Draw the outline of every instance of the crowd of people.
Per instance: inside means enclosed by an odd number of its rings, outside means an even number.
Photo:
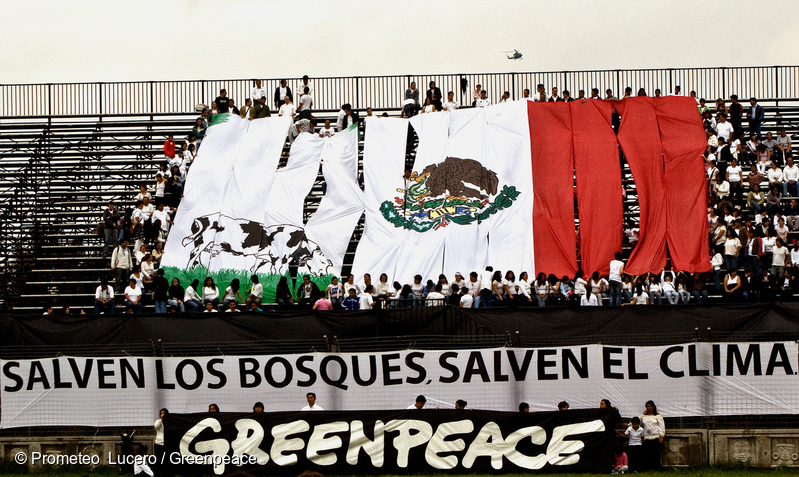
[[[370,273],[355,283],[353,275],[336,279],[323,291],[306,276],[293,292],[285,276],[275,287],[275,301],[280,309],[289,309],[292,305],[315,310],[353,310],[446,304],[461,307],[580,305],[584,306],[668,304],[708,303],[708,289],[733,300],[788,298],[799,290],[799,245],[787,235],[799,229],[798,185],[799,167],[793,163],[790,137],[783,128],[777,138],[760,136],[764,109],[751,97],[747,111],[733,94],[729,106],[720,98],[712,110],[692,91],[708,137],[705,159],[708,182],[708,219],[712,269],[710,273],[688,273],[669,270],[637,276],[626,273],[620,255],[611,263],[608,277],[592,271],[589,277],[580,269],[574,276],[562,276],[495,271],[492,267],[465,276],[458,272],[451,283],[445,275],[428,279],[417,274],[412,283],[391,282],[385,273],[372,285]],[[220,303],[224,312],[259,311],[264,291],[255,275],[246,299],[241,296],[239,280],[231,280],[222,295],[211,277],[188,284],[165,277],[160,267],[164,244],[181,200],[184,183],[214,115],[230,112],[252,120],[271,115],[262,81],[255,81],[250,95],[239,109],[223,88],[210,108],[203,108],[192,129],[178,145],[170,134],[163,146],[164,156],[152,183],[142,183],[135,197],[135,207],[123,216],[112,201],[103,213],[104,252],[114,273],[115,288],[102,279],[95,293],[95,313],[115,312],[115,295],[123,295],[127,312],[141,312],[143,297],[150,296],[157,312],[218,312]],[[334,124],[329,118],[317,130],[313,110],[314,85],[306,75],[295,89],[301,91],[295,108],[293,91],[284,79],[270,97],[278,115],[293,117],[292,134],[310,133],[329,137],[361,119],[349,104],[343,105]],[[431,80],[422,106],[415,81],[406,90],[401,116],[459,108],[451,90],[445,103],[440,89]],[[574,101],[569,91],[552,88],[549,95],[540,83],[533,95],[525,88],[524,99],[549,102]],[[638,243],[638,228],[629,220],[623,231],[631,248]],[[479,83],[473,93],[473,107],[491,104]],[[603,99],[595,87],[588,98],[616,100],[609,88]],[[743,119],[748,118],[749,141],[742,145]],[[503,93],[499,102],[512,101],[508,92]],[[632,88],[627,87],[623,97],[632,96]],[[576,98],[586,98],[583,89]],[[367,108],[367,116],[373,116],[372,108]],[[641,87],[637,95],[647,95]],[[681,95],[678,85],[673,94]]]
[[[705,161],[708,183],[708,234],[715,291],[730,300],[748,302],[754,299],[769,301],[777,298],[790,299],[799,291],[799,245],[788,235],[799,229],[799,206],[797,206],[799,169],[794,163],[792,155],[792,140],[783,127],[776,140],[769,131],[763,139],[761,132],[764,113],[756,98],[750,98],[746,116],[748,120],[748,130],[745,136],[742,126],[743,108],[736,95],[732,95],[729,107],[722,98],[717,99],[712,111],[701,98],[699,108],[708,140]]]

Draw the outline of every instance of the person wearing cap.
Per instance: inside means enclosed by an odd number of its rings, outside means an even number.
[[[312,392],[306,393],[306,400],[308,404],[301,409],[301,411],[325,411],[321,406],[316,405],[316,394]]]
[[[266,96],[262,96],[258,98],[254,106],[251,108],[249,120],[271,117],[271,113],[268,106],[266,104]]]
[[[418,396],[417,396],[414,404],[409,405],[406,409],[422,409],[426,403],[426,399],[424,395],[420,395]]]
[[[264,411],[264,405],[261,401],[257,402],[253,405],[253,412],[257,414],[263,413]]]
[[[451,285],[458,285],[459,288],[463,288],[466,286],[466,282],[462,273],[460,272],[456,272],[454,276],[454,280]]]

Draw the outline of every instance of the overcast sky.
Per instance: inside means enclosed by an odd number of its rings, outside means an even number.
[[[799,65],[799,1],[628,1],[414,0],[309,0],[287,1],[255,0],[84,0],[80,1],[0,0],[4,21],[0,36],[0,84],[27,83],[197,79],[273,78],[277,77],[463,73],[671,67]],[[522,61],[506,60],[503,51],[517,49],[525,55]]]

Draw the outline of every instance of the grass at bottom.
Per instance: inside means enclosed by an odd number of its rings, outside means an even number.
[[[705,466],[690,468],[663,468],[662,470],[643,473],[636,473],[636,475],[656,477],[762,477],[799,476],[799,468],[793,468],[759,469],[740,466],[720,467],[709,467]],[[26,467],[10,464],[0,464],[0,476],[11,475],[30,474],[39,477],[85,477],[89,476],[104,477],[120,476],[118,470],[114,467],[98,467],[94,469],[75,467],[46,468],[41,471],[29,472]],[[384,477],[495,477],[500,474],[506,477],[529,477],[533,473],[515,474],[504,474],[500,473],[484,474],[477,473],[467,474],[435,473],[395,474],[381,474],[377,472],[371,472],[367,474],[342,474],[338,477],[362,477],[366,475]],[[593,477],[600,474],[557,473],[550,474],[560,477]],[[280,475],[295,475],[300,474],[299,470],[295,473],[280,473]],[[254,474],[257,475],[271,475],[270,472]],[[177,474],[171,477],[182,477]]]

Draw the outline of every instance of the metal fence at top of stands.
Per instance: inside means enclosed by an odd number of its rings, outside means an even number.
[[[536,84],[543,84],[548,93],[552,87],[570,90],[574,98],[581,88],[589,97],[591,88],[597,87],[603,96],[608,87],[618,96],[628,86],[636,93],[639,88],[644,88],[650,96],[657,87],[666,95],[680,85],[683,96],[693,91],[710,102],[736,93],[742,98],[755,97],[772,99],[799,98],[799,66],[761,66],[757,67],[729,67],[601,70],[546,72],[337,77],[312,78],[315,109],[335,110],[345,103],[351,103],[354,108],[392,109],[401,107],[405,92],[411,81],[415,81],[423,95],[430,81],[434,81],[444,94],[452,90],[459,104],[470,104],[474,87],[480,83],[494,102],[506,91],[515,99],[523,97],[523,90],[527,88],[534,92]],[[250,95],[255,81],[251,79],[209,80],[29,84],[0,85],[0,117],[136,115],[182,113],[193,111],[196,104],[210,105],[223,87],[240,106]],[[262,79],[262,86],[267,92],[269,105],[273,104],[273,95],[281,79]],[[299,78],[286,78],[295,95],[302,82]]]

